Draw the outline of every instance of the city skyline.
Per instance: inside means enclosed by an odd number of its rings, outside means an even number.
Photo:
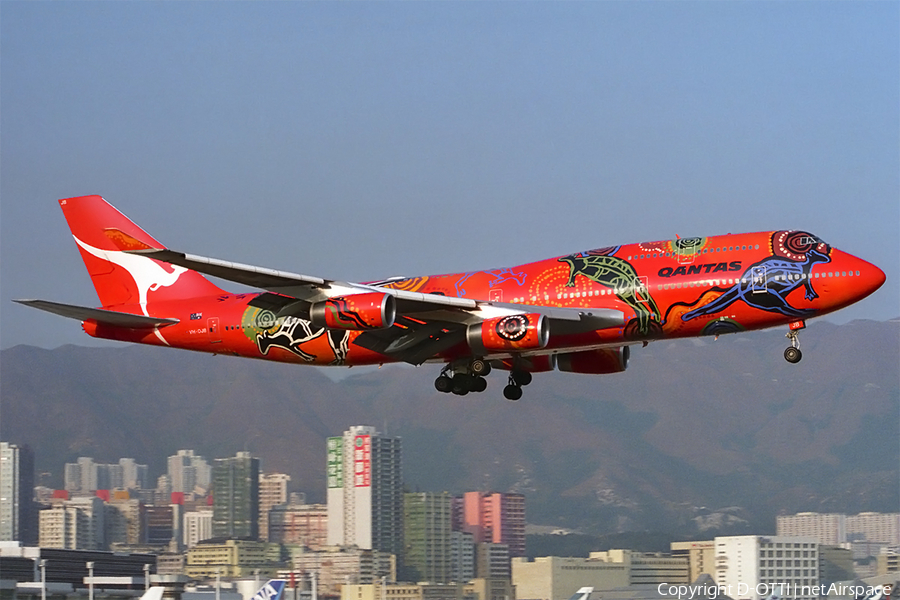
[[[681,533],[690,534],[701,524],[727,523],[764,528],[779,513],[824,508],[809,501],[806,489],[841,511],[887,510],[896,505],[896,455],[870,442],[873,422],[889,438],[896,408],[891,396],[897,385],[897,324],[858,322],[842,326],[812,324],[803,343],[807,355],[799,373],[775,364],[760,349],[783,344],[781,332],[759,333],[754,341],[726,335],[690,350],[700,360],[685,362],[678,347],[649,346],[634,351],[634,376],[608,378],[600,388],[591,378],[553,378],[536,386],[536,398],[526,403],[440,401],[420,388],[425,371],[404,368],[370,378],[365,372],[335,383],[312,371],[193,354],[165,353],[152,348],[29,350],[2,350],[3,438],[36,449],[37,481],[60,488],[63,463],[77,460],[71,449],[83,449],[99,463],[115,463],[123,456],[147,464],[152,487],[166,468],[166,458],[187,447],[209,460],[246,449],[263,459],[263,470],[290,474],[292,490],[305,491],[311,503],[325,501],[325,434],[343,431],[354,422],[370,423],[404,439],[404,478],[413,489],[458,492],[474,489],[526,492],[531,488],[570,491],[561,497],[541,496],[530,507],[529,522],[592,532],[631,527],[659,529],[673,522],[687,524]],[[728,485],[707,485],[723,473],[745,473],[740,477],[727,477]],[[832,415],[817,425],[809,431],[809,415]],[[752,490],[777,486],[781,493],[758,495]],[[846,352],[864,339],[869,353]],[[512,439],[510,431],[528,431],[529,435]],[[739,512],[721,513],[721,508],[740,506]],[[589,492],[601,483],[603,497]],[[708,369],[711,359],[726,369]],[[678,504],[658,502],[673,495]]]

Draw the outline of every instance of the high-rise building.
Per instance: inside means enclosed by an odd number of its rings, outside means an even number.
[[[105,523],[106,510],[103,501],[95,496],[85,496],[64,501],[50,509],[40,511],[40,520],[39,543],[40,547],[80,550],[106,550]]]
[[[892,546],[900,546],[900,513],[881,513],[865,512],[852,516],[846,516],[846,529],[848,541],[864,540],[868,542],[882,543]]]
[[[138,464],[132,458],[121,458],[118,463],[108,464],[97,463],[90,457],[79,457],[76,463],[66,463],[64,474],[64,489],[70,492],[86,494],[99,490],[120,489],[140,489],[146,486],[147,472],[147,466]]]
[[[171,543],[176,534],[176,527],[174,521],[176,511],[172,505],[153,505],[144,507],[144,529],[145,543],[149,545],[160,546],[166,546]]]
[[[115,498],[106,505],[105,522],[107,534],[107,541],[110,545],[115,544],[136,545],[142,542],[141,536],[143,517],[143,506],[139,500],[130,498],[122,499]]]
[[[510,557],[525,557],[525,498],[522,494],[473,491],[465,493],[462,497],[456,499],[455,518],[454,529],[471,533],[476,543],[491,543],[508,545]]]
[[[122,476],[123,482],[121,487],[128,489],[142,489],[148,486],[148,469],[147,465],[138,464],[134,458],[121,458],[118,463],[122,469]]]
[[[403,513],[401,439],[379,434],[373,427],[353,426],[341,436],[327,439],[327,462],[328,544],[338,546],[356,546],[363,549],[372,549],[401,556],[403,543],[402,522]]]
[[[259,535],[258,521],[259,511],[259,478],[260,466],[259,459],[253,457],[247,452],[238,452],[235,457],[215,460],[213,470],[213,537],[235,539],[239,538],[258,539]]]
[[[806,512],[793,515],[777,516],[777,536],[798,536],[815,537],[820,544],[834,546],[848,542],[855,543],[864,542],[889,545],[900,545],[900,513],[878,513],[866,512],[855,515],[835,514],[823,514],[812,512]]]
[[[79,463],[66,463],[64,466],[64,490],[71,492],[79,492],[81,489],[81,469]]]
[[[720,586],[726,586],[729,596],[737,600],[753,600],[780,591],[785,596],[800,600],[818,600],[817,587],[820,581],[818,544],[815,538],[788,536],[758,536],[748,535],[716,537],[716,571],[715,582]]]
[[[275,543],[301,545],[312,550],[318,550],[324,547],[327,542],[328,519],[327,506],[322,504],[313,504],[309,505],[297,502],[275,505],[269,512],[269,541]]]
[[[79,457],[76,463],[66,463],[65,468],[65,490],[72,492],[83,492],[81,493],[93,492],[99,489],[103,489],[98,487],[98,464],[90,457]]]
[[[204,493],[209,489],[211,478],[211,468],[205,458],[195,454],[193,450],[184,449],[167,458],[167,470],[172,492],[193,493],[197,491]]]
[[[402,579],[412,581],[426,581],[434,583],[450,583],[453,569],[452,542],[452,498],[448,493],[405,493],[404,498],[404,519],[403,524],[404,546]]]
[[[270,541],[269,524],[269,512],[272,507],[286,503],[288,499],[288,484],[291,479],[289,475],[280,473],[272,473],[270,474],[260,474],[259,483],[259,531],[260,539]]]
[[[186,512],[183,517],[183,526],[182,531],[184,544],[187,548],[191,548],[202,541],[212,538],[212,524],[213,514],[212,510],[199,510]]]
[[[19,446],[0,441],[0,541],[18,541],[31,545],[36,544],[38,535],[36,506],[33,501],[34,485],[34,455],[27,446]]]
[[[475,578],[475,546],[472,534],[459,531],[451,531],[451,581],[460,582],[467,582]]]
[[[688,558],[689,570],[689,581],[694,581],[704,573],[714,578],[716,573],[715,566],[715,544],[713,540],[700,541],[672,542],[670,546],[672,556],[685,556]]]
[[[834,513],[823,514],[812,512],[805,512],[792,515],[779,515],[776,519],[776,536],[792,536],[813,537],[817,539],[820,544],[834,546],[847,542],[846,529],[846,515]]]
[[[487,542],[475,544],[475,577],[489,579],[509,579],[511,575],[511,564],[509,553],[509,547],[505,544],[501,544]]]

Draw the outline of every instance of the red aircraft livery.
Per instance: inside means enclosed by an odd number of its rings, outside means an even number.
[[[504,397],[517,401],[534,373],[553,370],[593,375],[625,371],[631,345],[661,339],[724,334],[787,325],[790,344],[783,356],[794,364],[801,359],[798,334],[807,319],[835,311],[870,295],[885,282],[885,274],[875,265],[836,249],[807,231],[777,231],[670,240],[606,247],[502,269],[386,280],[364,284],[336,281],[190,255],[166,248],[97,195],[59,200],[100,300],[101,309],[36,300],[17,300],[23,304],[82,321],[84,330],[93,337],[304,364],[354,366],[395,362],[444,364],[434,384],[437,390],[461,395],[485,390],[491,368],[509,372]],[[230,294],[211,283],[204,274],[265,290],[257,293]]]

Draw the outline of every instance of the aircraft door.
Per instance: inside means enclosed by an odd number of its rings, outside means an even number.
[[[212,343],[221,342],[221,337],[219,327],[219,317],[209,317],[208,320],[208,328],[209,339]]]
[[[753,293],[761,293],[767,291],[766,272],[766,266],[758,266],[752,268],[751,272],[752,288],[751,287]]]

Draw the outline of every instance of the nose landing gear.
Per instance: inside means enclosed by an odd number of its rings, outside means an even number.
[[[785,360],[793,364],[799,363],[802,358],[802,353],[800,349],[799,335],[799,331],[805,328],[805,321],[796,321],[789,324],[789,330],[786,336],[791,341],[791,346],[785,349],[784,354]]]

